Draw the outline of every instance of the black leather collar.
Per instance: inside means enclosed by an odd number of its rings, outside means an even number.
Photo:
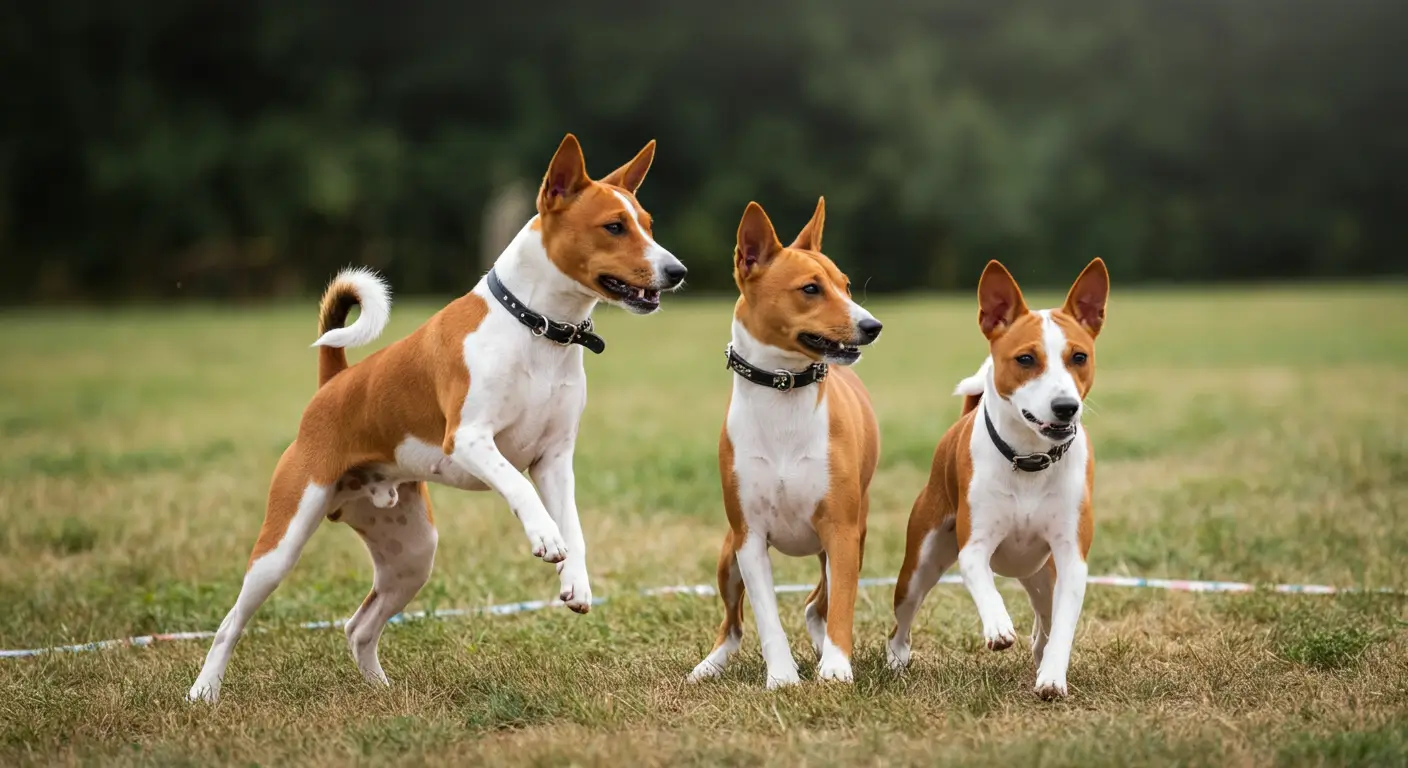
[[[1020,470],[1028,472],[1038,472],[1048,468],[1061,459],[1075,440],[1075,436],[1066,442],[1056,446],[1048,451],[1021,455],[1016,454],[1013,448],[1000,437],[984,404],[982,408],[988,434],[997,449],[1011,464],[1013,471]]]
[[[564,346],[578,344],[597,354],[603,353],[606,341],[594,333],[592,320],[588,318],[579,324],[562,323],[554,322],[524,306],[502,283],[492,267],[487,276],[488,287],[492,295],[536,336],[542,337]]]
[[[770,371],[756,367],[737,355],[730,344],[726,349],[727,367],[736,374],[753,383],[781,391],[786,391],[824,381],[828,372],[828,365],[824,363],[812,363],[805,371],[797,372],[781,369]]]

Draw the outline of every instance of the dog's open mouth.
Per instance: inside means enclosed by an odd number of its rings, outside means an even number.
[[[601,275],[598,279],[599,284],[607,294],[624,305],[629,310],[643,314],[647,314],[659,308],[661,291],[653,289],[634,286],[620,279],[607,275]]]
[[[1038,427],[1038,431],[1044,436],[1050,439],[1060,441],[1074,436],[1077,428],[1077,422],[1058,423],[1042,421],[1023,408],[1022,413],[1025,419]]]
[[[862,356],[858,346],[835,341],[817,334],[803,333],[798,336],[798,340],[805,346],[820,354],[824,362],[846,365],[854,363]]]

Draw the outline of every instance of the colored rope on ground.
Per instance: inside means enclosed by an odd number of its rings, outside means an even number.
[[[1366,592],[1401,595],[1405,592],[1386,588],[1371,590],[1308,584],[1281,584],[1264,587],[1242,582],[1164,579],[1107,575],[1087,577],[1090,585],[1201,593],[1243,593],[1261,591],[1288,594],[1324,595]],[[71,653],[95,651],[118,647],[147,647],[157,643],[214,638],[215,631],[193,631],[149,635],[43,648],[0,650],[0,658],[23,658],[55,653]],[[493,605],[476,608],[404,612],[390,618],[389,624],[428,619],[440,619],[470,616],[502,616],[566,606],[558,600],[536,600]],[[709,585],[678,585],[643,589],[638,594],[648,597],[675,594],[715,596],[718,589]],[[299,629],[314,630],[342,628],[346,619],[305,622],[295,626]],[[861,588],[895,585],[896,578],[863,578],[858,581]],[[775,587],[777,593],[811,592],[814,584],[782,584]],[[942,584],[961,584],[961,578],[953,573],[939,579]],[[606,598],[595,598],[592,605],[606,603]],[[266,632],[269,628],[254,628],[246,632]]]

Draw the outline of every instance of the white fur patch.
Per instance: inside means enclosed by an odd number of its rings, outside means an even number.
[[[329,330],[311,345],[342,348],[363,346],[378,338],[388,323],[391,303],[390,288],[378,274],[366,267],[348,267],[339,272],[331,282],[330,286],[341,284],[348,286],[357,297],[361,308],[359,317],[350,327]]]

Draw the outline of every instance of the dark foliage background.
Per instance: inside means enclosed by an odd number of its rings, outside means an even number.
[[[535,184],[564,131],[579,134],[593,174],[605,174],[653,137],[661,147],[641,197],[657,219],[657,237],[687,262],[695,288],[727,288],[732,234],[747,200],[759,199],[785,233],[801,227],[820,193],[828,198],[827,251],[876,291],[971,287],[985,259],[1002,258],[1028,283],[1064,283],[1089,257],[1103,256],[1121,283],[1390,275],[1408,272],[1408,4],[1383,0],[1027,0],[782,0],[747,3],[521,3],[251,0],[15,1],[0,5],[0,300],[11,303],[120,297],[242,297],[313,292],[342,263],[366,263],[388,272],[398,293],[459,292],[480,272],[485,203],[506,184]]]

